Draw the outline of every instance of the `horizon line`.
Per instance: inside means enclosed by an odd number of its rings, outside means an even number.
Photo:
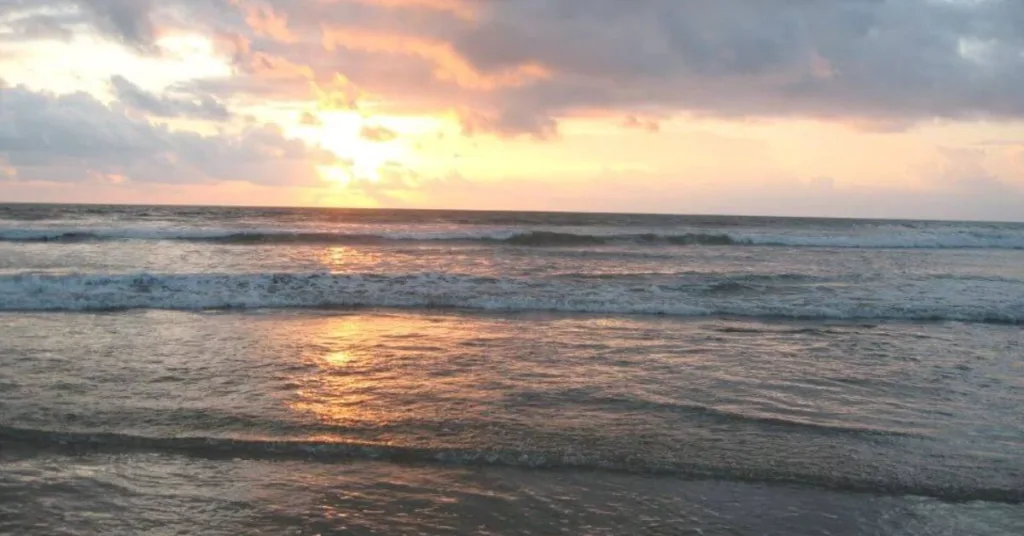
[[[689,213],[663,212],[626,212],[505,209],[418,208],[406,207],[359,207],[300,205],[190,204],[180,203],[142,203],[56,202],[10,201],[0,200],[0,206],[24,205],[29,206],[64,206],[184,208],[270,210],[306,210],[363,212],[380,211],[403,212],[446,212],[480,214],[485,213],[503,213],[617,216],[722,218],[858,221],[876,222],[883,221],[929,223],[979,223],[1024,225],[1024,221],[969,219],[951,219],[891,217],[837,216],[808,216],[765,214]]]

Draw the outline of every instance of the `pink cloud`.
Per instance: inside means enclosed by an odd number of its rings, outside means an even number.
[[[331,3],[352,2],[394,9],[413,8],[435,10],[449,13],[462,19],[469,20],[475,19],[479,12],[480,5],[479,1],[465,0],[326,0]]]

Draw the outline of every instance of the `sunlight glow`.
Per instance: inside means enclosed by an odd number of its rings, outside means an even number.
[[[356,112],[347,111],[343,112],[324,112],[318,116],[323,125],[311,129],[310,136],[323,147],[350,163],[350,168],[331,167],[321,170],[321,175],[330,182],[345,185],[357,180],[378,181],[381,177],[381,169],[390,163],[400,163],[406,160],[410,152],[408,145],[400,138],[385,140],[376,140],[366,139],[362,134],[364,127],[370,124],[382,124],[378,121],[367,121]]]
[[[334,246],[319,249],[316,254],[317,260],[321,263],[324,269],[332,273],[344,273],[349,271],[355,266],[365,265],[375,263],[385,262],[386,259],[379,253],[369,250],[358,248]]]
[[[321,177],[325,182],[343,187],[349,185],[353,179],[352,175],[349,169],[336,166],[318,166],[318,171]]]

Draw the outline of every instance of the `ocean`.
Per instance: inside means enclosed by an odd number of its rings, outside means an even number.
[[[110,206],[4,205],[0,207],[0,534],[396,534],[1009,535],[1024,535],[1024,224],[545,213]]]

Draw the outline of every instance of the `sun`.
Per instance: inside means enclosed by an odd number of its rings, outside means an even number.
[[[366,125],[377,124],[382,120],[367,119],[352,111],[321,112],[318,118],[321,124],[315,127],[314,137],[319,144],[350,164],[344,167],[334,166],[321,169],[321,175],[330,182],[346,185],[354,181],[378,181],[381,177],[381,169],[390,163],[400,163],[407,159],[409,150],[405,142],[399,138],[389,139],[368,139],[363,135]]]
[[[354,178],[352,170],[344,166],[318,166],[317,169],[321,178],[326,182],[340,186],[347,186],[353,182]]]

